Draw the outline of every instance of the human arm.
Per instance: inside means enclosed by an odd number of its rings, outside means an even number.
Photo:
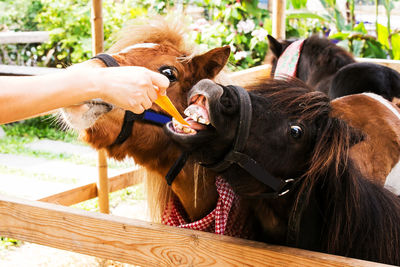
[[[49,111],[79,103],[96,98],[100,98],[119,107],[130,110],[136,113],[141,113],[145,109],[149,108],[157,97],[157,89],[160,94],[164,94],[169,82],[165,76],[142,67],[120,67],[118,68],[74,68],[68,69],[59,73],[39,76],[21,77],[14,77],[4,76],[0,77],[0,124],[11,122],[38,115]]]

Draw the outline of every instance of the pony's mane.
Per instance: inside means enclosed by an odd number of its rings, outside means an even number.
[[[299,120],[313,121],[318,118],[316,117],[328,115],[331,109],[330,106],[330,101],[326,94],[314,90],[309,87],[299,79],[287,76],[285,79],[276,79],[268,78],[262,81],[258,81],[254,84],[247,87],[248,90],[255,94],[269,99],[273,109],[277,109],[281,112],[290,116],[290,118],[296,118]]]
[[[193,53],[194,46],[186,42],[185,38],[187,31],[182,17],[169,18],[157,16],[150,19],[139,19],[133,20],[131,24],[125,27],[118,33],[116,42],[112,45],[108,51],[110,53],[116,53],[129,46],[140,43],[145,43],[168,44],[172,45],[182,53],[182,55],[189,56]]]

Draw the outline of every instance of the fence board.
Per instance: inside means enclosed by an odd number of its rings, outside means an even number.
[[[360,260],[278,246],[274,246],[256,242],[174,227],[153,223],[146,223],[141,221],[87,211],[36,201],[29,201],[0,195],[0,235],[26,241],[94,256],[121,261],[127,263],[148,266],[168,266],[172,265],[197,266],[302,266],[384,266],[382,265]]]
[[[75,204],[94,198],[98,196],[97,183],[88,183],[90,184],[83,185],[60,193],[45,197],[38,201],[42,201],[62,205],[69,206]],[[139,169],[132,169],[124,170],[123,173],[117,175],[109,178],[109,192],[114,192],[139,183],[142,182],[146,174],[144,167]]]
[[[9,31],[11,32],[0,32],[0,44],[7,44],[28,43],[41,43],[45,42],[49,40],[49,33],[47,32],[42,31],[26,32],[15,32]]]
[[[252,83],[252,81],[256,80],[261,77],[269,77],[271,70],[271,65],[267,64],[254,67],[245,70],[234,72],[229,75],[232,81],[238,85],[245,86]],[[391,68],[399,72],[400,72],[400,60],[387,60],[383,59],[361,58],[356,58],[357,62],[366,62],[378,64],[386,66]]]
[[[0,75],[7,76],[7,75],[12,76],[27,76],[40,75],[59,72],[65,70],[63,69],[56,68],[36,67],[25,66],[7,65],[1,65],[0,63]]]
[[[383,65],[391,68],[396,70],[396,71],[400,72],[400,60],[387,60],[383,59],[365,58],[357,58],[355,59],[359,62],[368,62]]]

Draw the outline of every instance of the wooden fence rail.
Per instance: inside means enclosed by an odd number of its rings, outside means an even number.
[[[143,266],[278,266],[383,266],[381,264],[292,248],[269,245],[262,243],[197,231],[172,227],[154,223],[147,223],[142,221],[82,210],[36,201],[29,201],[11,197],[0,196],[0,235],[57,248]]]
[[[7,32],[0,32],[0,44],[8,44],[29,43],[40,43],[47,42],[49,39],[49,33],[44,31],[24,32],[16,32],[11,31]]]

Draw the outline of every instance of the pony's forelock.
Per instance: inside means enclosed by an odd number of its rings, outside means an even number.
[[[124,27],[118,34],[116,37],[116,42],[112,45],[108,51],[108,53],[117,53],[127,47],[140,43],[170,44],[171,44],[180,51],[184,55],[192,55],[194,47],[186,41],[187,30],[182,16],[168,17],[154,16],[151,20],[146,18],[138,19],[132,21],[129,26]]]

